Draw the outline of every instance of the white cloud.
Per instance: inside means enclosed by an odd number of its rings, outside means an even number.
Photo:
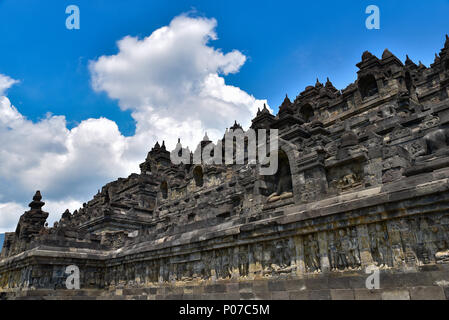
[[[0,153],[0,232],[13,231],[21,214],[28,209],[26,205],[30,202],[35,191],[41,189],[46,205],[43,209],[50,213],[48,221],[50,225],[60,218],[61,213],[68,208],[72,211],[81,207],[82,203],[88,201],[102,185],[121,176],[126,176],[133,172],[137,171],[139,161],[127,160],[124,156],[127,148],[125,137],[121,135],[115,122],[104,118],[83,120],[79,125],[71,130],[67,129],[65,117],[61,116],[50,116],[36,123],[28,120],[12,105],[7,97],[3,96],[0,100]]]
[[[0,233],[11,232],[15,231],[14,227],[15,227],[18,221],[21,214],[27,209],[23,206],[17,203],[11,202],[6,203],[0,203]]]
[[[19,81],[13,79],[8,76],[0,74],[0,96],[4,94],[6,90],[10,88],[13,85]]]
[[[0,233],[11,232],[15,231],[15,227],[21,215],[30,208],[18,203],[12,202],[6,203],[0,203]],[[78,209],[82,206],[81,202],[74,200],[66,200],[64,201],[48,201],[47,200],[43,210],[49,213],[49,216],[47,220],[51,226],[54,221],[58,221],[65,210],[68,209],[72,212]]]
[[[121,108],[131,110],[136,124],[136,135],[125,138],[120,132],[116,123],[105,118],[83,120],[78,126],[69,130],[64,116],[49,116],[37,122],[32,122],[22,115],[3,94],[16,80],[0,74],[0,179],[0,232],[14,230],[19,217],[23,213],[36,190],[41,190],[46,204],[44,210],[50,213],[49,224],[59,219],[61,213],[67,208],[73,211],[91,198],[99,188],[106,183],[139,171],[138,165],[156,140],[165,140],[168,147],[174,148],[178,137],[182,138],[184,146],[189,145],[193,149],[206,132],[214,140],[222,137],[225,128],[231,126],[236,119],[246,127],[257,110],[266,101],[257,99],[239,88],[225,84],[225,75],[238,72],[247,58],[237,50],[225,53],[209,45],[211,41],[217,39],[215,31],[217,23],[214,19],[194,18],[182,15],[173,19],[168,26],[160,28],[144,39],[127,36],[118,42],[118,54],[102,57],[90,62],[93,88],[97,91],[105,91],[111,99],[117,99]]]
[[[259,107],[266,101],[259,100],[238,88],[226,84],[223,76],[238,72],[247,59],[242,53],[236,50],[226,53],[210,46],[210,41],[218,39],[215,30],[217,23],[215,19],[197,18],[182,15],[173,19],[170,24],[155,31],[149,36],[143,39],[127,36],[118,42],[118,54],[109,56],[103,56],[90,63],[93,88],[98,91],[104,91],[112,98],[118,100],[122,109],[132,109],[132,115],[137,123],[135,139],[139,140],[139,136],[164,139],[169,147],[174,148],[178,137],[182,137],[184,145],[195,147],[206,131],[212,140],[221,138],[226,127],[231,126],[238,119],[246,128]]]

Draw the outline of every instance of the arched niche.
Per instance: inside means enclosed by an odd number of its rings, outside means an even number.
[[[364,76],[359,80],[358,85],[359,89],[362,99],[364,99],[375,95],[379,92],[376,80],[374,76],[370,74],[365,76]]]
[[[277,188],[276,192],[280,195],[286,192],[293,192],[292,183],[292,178],[289,160],[287,154],[283,150],[279,150],[278,155],[278,171],[275,176],[275,181]]]
[[[311,121],[314,116],[314,114],[313,107],[309,104],[304,104],[300,109],[300,114],[303,119],[306,123]]]
[[[196,166],[193,171],[193,176],[195,183],[196,186],[198,187],[202,187],[204,183],[204,179],[203,170],[201,166]]]
[[[168,197],[168,185],[166,181],[165,181],[161,183],[160,188],[161,194],[163,199],[167,199]]]
[[[405,82],[407,90],[411,95],[413,88],[413,82],[412,78],[410,74],[411,73],[407,71],[405,75]]]
[[[278,169],[276,173],[272,176],[266,176],[265,179],[267,186],[267,190],[269,195],[268,202],[272,202],[293,197],[293,188],[291,168],[289,159],[286,153],[281,148],[278,152]]]

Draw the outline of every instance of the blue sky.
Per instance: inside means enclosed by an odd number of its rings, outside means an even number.
[[[413,58],[428,65],[444,42],[444,34],[449,32],[449,1],[319,1],[313,2],[291,1],[258,1],[257,5],[252,1],[141,1],[137,0],[123,1],[110,0],[106,1],[84,0],[61,1],[3,0],[0,4],[0,35],[2,42],[0,53],[0,72],[21,81],[20,85],[12,87],[9,91],[9,96],[21,113],[34,120],[44,117],[47,112],[66,115],[69,127],[75,125],[86,118],[104,116],[118,123],[121,132],[127,136],[134,133],[134,122],[129,113],[121,111],[114,102],[104,94],[94,92],[91,88],[88,61],[105,54],[114,54],[117,50],[116,41],[127,35],[142,37],[146,36],[156,29],[169,23],[173,17],[186,12],[193,12],[198,15],[218,20],[217,32],[219,39],[213,43],[214,47],[227,51],[237,49],[247,56],[248,60],[238,73],[226,77],[226,82],[241,88],[254,96],[266,99],[272,107],[278,107],[286,93],[294,97],[318,76],[323,82],[328,75],[339,89],[355,80],[356,64],[364,50],[369,50],[378,55],[387,47],[402,60],[407,52]],[[367,30],[364,25],[366,17],[364,10],[368,4],[377,4],[381,10],[381,30]],[[81,16],[81,30],[67,30],[65,26],[65,7],[70,4],[79,5]]]
[[[429,65],[444,44],[445,34],[449,32],[449,0],[417,1],[222,1],[74,0],[68,1],[0,0],[0,161],[0,232],[12,231],[36,189],[42,191],[51,224],[68,207],[72,212],[87,201],[106,183],[140,170],[138,166],[156,140],[165,140],[171,148],[180,136],[184,144],[194,147],[206,130],[212,139],[222,136],[224,129],[232,125],[235,119],[247,126],[256,110],[266,101],[275,113],[286,93],[293,99],[308,85],[315,84],[317,76],[323,83],[328,76],[337,88],[342,89],[356,79],[357,66],[365,49],[380,57],[386,47],[404,62],[406,53],[415,61]],[[80,10],[81,30],[68,30],[65,26],[67,5],[77,5]],[[366,30],[366,7],[372,3],[380,8],[380,30]]]

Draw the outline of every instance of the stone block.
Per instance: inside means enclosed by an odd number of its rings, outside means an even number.
[[[168,294],[165,296],[165,300],[181,300],[183,299],[183,295],[181,294]]]
[[[331,300],[330,290],[313,290],[309,291],[309,299],[312,300]]]
[[[341,276],[339,277],[335,276],[331,276],[328,280],[328,288],[331,289],[349,289],[351,288],[351,284],[350,280],[352,280],[348,277]]]
[[[305,285],[308,291],[309,290],[325,290],[329,288],[329,284],[328,281],[329,281],[328,277],[322,276],[318,276],[320,277],[309,278],[305,279]]]
[[[203,286],[194,286],[193,289],[193,294],[196,295],[200,295],[204,293],[205,287]]]
[[[356,289],[366,289],[366,279],[368,275],[367,273],[366,277],[364,276],[353,276],[347,277],[349,281],[349,288]]]
[[[355,300],[381,300],[382,298],[382,291],[380,290],[374,290],[364,289],[356,288],[358,289],[354,289],[354,296]]]
[[[239,290],[239,287],[240,289],[239,283],[230,283],[226,284],[226,292],[230,292],[229,293],[233,292],[237,292],[238,294]]]
[[[308,291],[304,290],[300,291],[290,291],[289,294],[289,299],[292,300],[309,300],[309,295]]]
[[[263,292],[255,292],[254,295],[255,299],[258,300],[271,300],[272,298],[271,293],[267,291]]]
[[[301,279],[297,280],[296,279],[294,280],[290,280],[285,282],[285,289],[289,291],[294,291],[303,290],[306,288],[305,283],[305,281]]]
[[[240,294],[237,292],[233,292],[231,293],[226,293],[222,294],[220,299],[218,300],[225,300],[229,301],[236,300],[240,300]]]
[[[240,299],[246,300],[250,300],[255,299],[255,295],[252,293],[240,293]]]
[[[271,291],[284,291],[286,290],[285,286],[284,281],[275,281],[277,280],[271,281],[272,280],[268,281],[268,290]]]
[[[409,289],[410,295],[411,300],[445,300],[446,298],[443,288],[438,286],[433,286],[431,287],[414,287]]]
[[[382,295],[382,300],[410,300],[410,294],[408,290],[405,290],[398,289],[394,290],[391,290],[383,291],[381,295]]]
[[[239,283],[239,292],[242,293],[252,293],[253,291],[253,284],[249,282],[243,282]]]
[[[253,284],[252,289],[254,293],[264,293],[269,291],[268,286],[268,282],[266,281],[255,281]]]
[[[350,289],[331,289],[330,292],[332,301],[333,300],[353,300],[355,299],[354,294],[354,290]]]
[[[285,291],[274,291],[276,292],[272,292],[271,295],[272,300],[289,300],[289,292]]]

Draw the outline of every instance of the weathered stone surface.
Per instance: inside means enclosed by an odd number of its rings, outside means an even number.
[[[410,300],[410,295],[408,290],[389,290],[382,292],[382,300]]]
[[[410,289],[410,294],[411,300],[444,300],[446,299],[444,291],[444,289],[438,286],[434,286],[430,287],[414,287]]]
[[[354,300],[354,291],[350,289],[334,289],[330,290],[332,300]]]
[[[234,165],[172,163],[164,143],[156,143],[140,167],[140,173],[108,183],[88,202],[75,212],[65,211],[52,228],[44,224],[49,214],[43,211],[42,194],[36,192],[29,210],[21,216],[15,232],[7,233],[0,258],[0,298],[55,297],[46,290],[64,290],[66,277],[65,268],[72,264],[80,268],[80,281],[83,291],[58,297],[104,297],[134,299],[205,299],[230,297],[242,299],[413,299],[423,297],[441,297],[449,282],[449,69],[449,43],[447,42],[431,67],[415,64],[408,58],[404,64],[387,50],[380,59],[367,52],[363,54],[356,81],[343,90],[337,90],[330,81],[309,86],[292,101],[287,96],[275,116],[264,106],[253,119],[251,129],[279,129],[279,170],[272,176],[262,176],[258,166],[247,163]],[[366,267],[374,266],[380,270],[380,290],[366,290]],[[185,154],[189,158],[216,147],[206,136],[192,155],[179,143],[173,154]],[[241,132],[242,128],[236,121],[227,133]]]
[[[355,300],[382,300],[382,294],[381,294],[380,290],[357,289],[354,289],[354,294]]]

